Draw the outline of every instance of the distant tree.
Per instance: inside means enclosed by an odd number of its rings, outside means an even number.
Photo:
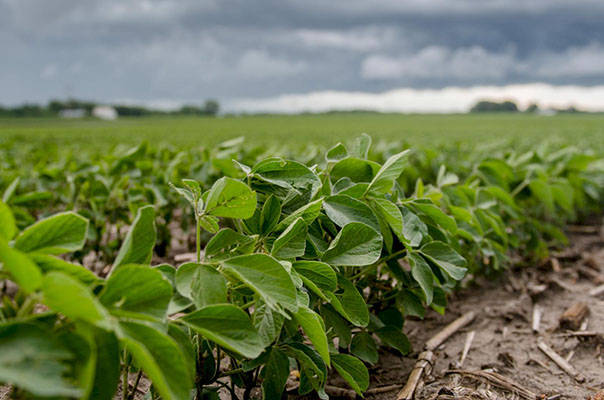
[[[538,105],[534,103],[533,103],[529,105],[525,111],[527,113],[536,113],[540,110]]]
[[[494,102],[490,101],[480,101],[469,111],[472,113],[502,112],[518,112],[518,106],[513,102],[509,101],[505,101],[501,103]]]
[[[217,115],[220,109],[220,105],[219,105],[218,101],[211,99],[205,101],[204,105],[205,113],[213,116]]]

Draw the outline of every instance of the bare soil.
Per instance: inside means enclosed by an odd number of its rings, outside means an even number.
[[[472,309],[476,314],[474,321],[451,337],[436,351],[432,371],[425,379],[416,392],[416,399],[519,399],[518,394],[495,386],[484,379],[473,377],[469,374],[451,373],[447,371],[453,370],[494,372],[507,378],[543,399],[587,399],[604,389],[604,293],[590,296],[589,291],[604,283],[604,232],[599,225],[571,227],[569,237],[571,245],[562,252],[552,252],[552,257],[545,263],[516,268],[495,280],[480,279],[451,297],[446,315],[429,312],[423,321],[407,321],[404,328],[413,345],[414,352],[406,357],[390,353],[382,353],[379,364],[370,370],[371,382],[370,389],[388,386],[390,391],[365,397],[369,399],[394,400],[405,383],[425,342],[453,320]],[[585,303],[590,312],[577,329],[600,333],[593,336],[582,337],[566,336],[567,330],[560,327],[559,319],[566,309],[579,302]],[[540,338],[579,372],[581,382],[568,375],[536,346]],[[539,306],[543,311],[539,332],[532,331],[533,309]],[[468,334],[473,331],[475,336],[463,365],[458,365]],[[337,378],[331,385],[344,388],[345,384]]]

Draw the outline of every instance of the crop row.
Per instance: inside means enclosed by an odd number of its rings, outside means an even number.
[[[260,385],[265,399],[281,398],[291,369],[299,371],[299,394],[315,392],[322,398],[330,369],[336,372],[360,395],[370,384],[366,365],[377,363],[379,346],[405,355],[411,348],[402,328],[406,317],[423,318],[428,307],[444,314],[449,293],[471,276],[498,273],[513,252],[531,258],[543,258],[551,245],[565,243],[564,223],[600,210],[604,202],[604,157],[567,146],[552,152],[546,145],[535,151],[516,152],[500,147],[467,152],[460,148],[441,153],[430,148],[413,151],[382,144],[371,150],[371,137],[362,134],[349,148],[340,143],[324,153],[294,154],[298,161],[268,156],[260,149],[248,149],[236,140],[211,151],[181,151],[144,144],[124,154],[101,155],[86,162],[73,155],[53,165],[43,158],[29,169],[17,163],[21,156],[15,146],[3,149],[5,189],[0,207],[0,278],[16,283],[18,292],[4,297],[0,312],[0,382],[12,384],[14,396],[112,399],[121,379],[124,398],[134,395],[142,373],[152,382],[150,398],[179,399],[217,399],[217,390],[241,387],[245,399]],[[197,261],[175,266],[168,264],[150,266],[153,259],[169,254],[173,224],[189,233]],[[78,263],[89,253],[108,265],[107,274],[97,275]],[[128,390],[128,373],[139,374],[133,389]]]

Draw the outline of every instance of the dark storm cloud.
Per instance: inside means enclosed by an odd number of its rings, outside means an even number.
[[[130,99],[141,101],[163,100],[194,101],[209,97],[216,97],[227,102],[232,99],[272,96],[288,93],[333,90],[376,92],[398,87],[435,88],[456,85],[504,84],[529,82],[592,85],[604,83],[604,2],[584,0],[571,2],[558,0],[366,0],[331,1],[225,0],[120,0],[0,0],[0,49],[3,60],[0,64],[0,103],[15,103],[28,100],[39,101],[66,95],[103,100]]]

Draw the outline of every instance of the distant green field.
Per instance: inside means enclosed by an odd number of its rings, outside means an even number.
[[[137,143],[146,139],[153,143],[170,142],[176,145],[210,145],[238,136],[245,136],[247,140],[259,144],[273,144],[288,143],[297,144],[318,143],[326,145],[352,138],[363,132],[369,133],[376,139],[403,140],[416,145],[452,142],[471,142],[498,139],[530,139],[539,140],[555,136],[601,144],[604,139],[604,114],[559,115],[555,116],[489,114],[485,115],[414,115],[359,113],[334,113],[335,114],[285,116],[281,115],[233,116],[218,118],[182,117],[124,118],[117,121],[109,122],[91,119],[77,120],[42,119],[0,119],[0,139],[17,139],[23,141],[46,141],[62,144],[81,144],[109,146],[121,143]]]

